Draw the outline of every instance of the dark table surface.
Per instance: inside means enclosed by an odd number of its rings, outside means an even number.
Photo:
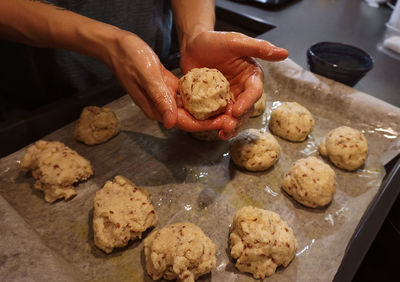
[[[288,49],[290,54],[290,58],[303,67],[307,69],[306,50],[314,43],[322,41],[329,41],[340,42],[356,46],[364,50],[372,56],[375,63],[374,67],[354,88],[369,94],[400,108],[400,61],[382,52],[378,47],[383,38],[386,27],[385,23],[389,20],[392,10],[386,6],[381,6],[377,8],[370,7],[366,2],[359,0],[312,0],[290,1],[285,4],[275,7],[244,3],[225,0],[217,0],[217,7],[242,13],[257,19],[271,23],[277,27],[257,36],[258,38],[265,39],[278,46]]]
[[[356,46],[364,50],[374,58],[374,67],[354,88],[369,94],[400,108],[400,61],[382,52],[380,47],[386,28],[385,24],[390,18],[392,11],[388,6],[383,5],[378,8],[371,7],[365,2],[361,0],[293,0],[276,7],[253,4],[248,1],[241,1],[217,0],[217,19],[219,14],[229,21],[229,12],[233,13],[231,17],[238,20],[249,28],[252,24],[239,18],[247,17],[254,20],[256,35],[259,38],[267,40],[276,45],[288,49],[292,60],[307,70],[306,51],[312,44],[322,41],[340,42]],[[395,254],[400,245],[399,231],[394,229],[400,226],[400,214],[394,215],[400,208],[400,202],[398,198],[400,187],[400,161],[398,157],[385,167],[388,173],[375,200],[369,208],[362,219],[358,228],[349,244],[341,265],[338,270],[334,281],[373,281],[379,277],[385,277],[384,281],[391,281],[398,276],[389,255]],[[262,32],[258,32],[263,25],[259,23],[264,23],[266,29]],[[357,271],[361,263],[360,272]],[[378,251],[383,248],[387,250]]]

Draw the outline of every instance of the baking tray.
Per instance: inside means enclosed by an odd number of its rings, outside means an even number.
[[[252,280],[249,275],[238,273],[225,252],[228,228],[224,228],[223,234],[211,231],[217,226],[229,226],[233,212],[241,206],[249,204],[277,210],[284,219],[295,225],[295,233],[303,232],[296,224],[296,218],[291,211],[304,215],[301,219],[306,226],[310,211],[295,203],[278,189],[280,177],[290,163],[290,154],[283,155],[275,168],[264,173],[249,173],[236,169],[230,162],[226,142],[206,143],[192,139],[190,135],[173,129],[169,130],[147,119],[135,105],[126,96],[113,102],[109,106],[114,109],[122,121],[123,133],[106,143],[95,147],[89,147],[74,141],[72,135],[73,123],[50,134],[46,140],[60,140],[95,163],[95,177],[78,186],[78,195],[70,201],[48,204],[44,202],[42,194],[32,188],[33,178],[18,171],[18,162],[23,155],[24,149],[1,159],[0,170],[2,203],[5,207],[6,219],[0,225],[3,235],[0,248],[7,260],[0,268],[0,275],[8,281],[28,275],[33,280],[44,280],[45,275],[55,280],[55,273],[63,272],[62,280],[115,280],[112,267],[116,268],[115,273],[125,275],[117,280],[150,280],[145,274],[132,272],[132,264],[138,270],[143,271],[143,258],[139,255],[128,257],[134,253],[141,253],[141,241],[134,241],[124,248],[107,256],[94,246],[90,229],[92,199],[94,194],[104,183],[118,173],[132,179],[138,185],[149,189],[160,217],[158,228],[172,221],[189,220],[201,226],[219,245],[219,262],[217,270],[201,280],[226,281],[228,272],[230,279]],[[258,118],[250,120],[247,127],[265,127],[272,107],[277,100],[290,98],[307,106],[316,117],[319,125],[325,111],[344,113],[367,131],[370,127],[363,124],[361,108],[370,115],[378,114],[385,125],[393,129],[390,138],[397,140],[399,109],[350,88],[307,72],[289,60],[282,63],[269,64],[262,62],[266,77],[265,90],[269,93],[268,108],[265,114]],[[393,188],[399,176],[397,163],[382,183],[383,171],[365,170],[361,175],[373,178],[372,187],[363,191],[372,195],[368,210],[366,205],[360,212],[365,215],[357,220],[357,224],[346,239],[346,244],[333,257],[322,253],[303,268],[302,261],[319,241],[310,243],[299,240],[298,256],[288,268],[280,270],[266,281],[285,280],[332,280],[336,274],[336,279],[351,279],[354,255],[361,259],[373,234],[366,234],[367,231],[378,230],[395,194],[399,191]],[[326,118],[327,124],[317,130],[305,144],[294,144],[278,139],[284,149],[296,146],[306,155],[314,152],[316,142],[329,127],[335,125]],[[342,184],[330,208],[334,211],[341,211],[340,203],[351,189]],[[268,185],[270,189],[257,190],[269,174],[274,175]],[[323,236],[330,233],[320,227],[325,223],[316,222],[315,226]],[[273,206],[271,199],[278,196],[282,201],[282,205]],[[324,210],[318,210],[311,216],[324,218]],[[318,108],[312,106],[320,95],[325,95],[323,100],[318,102]],[[263,193],[265,202],[258,202],[258,193]],[[397,147],[384,158],[390,161]],[[330,228],[330,232],[343,226],[338,217],[339,225]],[[280,85],[290,86],[290,91],[279,89]],[[150,160],[152,164],[148,170],[143,164]],[[99,277],[94,277],[92,268],[97,268]],[[379,159],[373,154],[368,159],[375,162]],[[376,133],[365,132],[372,138],[378,137]],[[357,240],[361,236],[367,236],[368,241]],[[202,210],[202,215],[194,213],[196,209]],[[46,273],[40,272],[45,266],[49,269]],[[57,227],[60,221],[67,221],[64,225]],[[326,266],[319,261],[336,264]],[[291,157],[298,157],[296,148]],[[173,214],[168,213],[178,207],[178,211]],[[347,122],[345,118],[335,123]],[[20,234],[15,230],[26,230]],[[347,173],[336,171],[342,175]]]

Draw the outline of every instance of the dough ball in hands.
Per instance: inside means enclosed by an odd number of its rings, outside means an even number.
[[[242,131],[230,141],[230,155],[234,163],[238,166],[250,171],[259,171],[266,170],[277,162],[281,149],[279,144],[275,138],[270,133],[255,129],[248,129]]]
[[[103,188],[96,192],[94,200],[94,210],[93,221],[94,239],[95,245],[108,254],[116,247],[122,247],[128,244],[128,241],[137,238],[141,238],[142,233],[150,227],[155,225],[158,219],[151,201],[150,195],[146,189],[136,187],[129,179],[122,176],[117,176],[111,181],[107,181]]]
[[[60,198],[68,199],[77,194],[73,184],[87,179],[94,173],[90,162],[81,156],[75,151],[66,146],[62,143],[57,141],[47,142],[49,141],[39,140],[28,148],[26,153],[23,158],[20,165],[22,170],[32,170],[32,174],[35,180],[34,188],[43,191],[47,202],[53,202]]]
[[[231,99],[229,82],[228,81],[221,72],[216,69],[200,68],[195,68],[179,79],[180,94],[184,108],[198,120],[204,120],[224,112],[226,107]]]
[[[282,138],[292,141],[297,142],[304,141],[309,133],[311,132],[314,126],[314,120],[312,115],[306,108],[299,104],[295,102],[283,102],[280,106],[273,110],[271,114],[269,123],[269,127],[272,133]]]
[[[264,90],[262,95],[257,101],[254,105],[254,110],[252,115],[251,116],[251,117],[255,117],[259,116],[264,113],[264,112],[266,108],[266,104],[267,100],[266,93],[265,94]]]
[[[309,157],[305,159],[300,159],[293,163],[290,169],[285,176],[282,183],[282,188],[298,202],[305,206],[315,208],[325,206],[331,202],[336,190],[336,186],[335,173],[331,167],[315,157]]]
[[[277,267],[281,265],[285,267],[293,260],[297,246],[297,241],[291,228],[281,219],[279,215],[273,212],[249,206],[248,206],[241,209],[235,214],[230,234],[230,239],[231,255],[236,261],[235,267],[240,271],[251,273],[257,279],[264,279],[265,276],[270,276],[275,273]]]
[[[75,139],[84,143],[88,145],[94,145],[103,143],[110,139],[119,133],[120,129],[120,123],[118,118],[112,110],[108,108],[102,108],[94,106],[89,106],[84,108],[77,122],[75,127],[74,134]]]
[[[367,158],[368,152],[368,145],[365,136],[358,130],[345,126],[341,126],[329,132],[319,146],[319,151],[322,156],[327,157],[336,166],[343,169],[351,171],[355,170],[364,164]]]
[[[200,276],[213,270],[216,266],[216,246],[203,232],[198,226],[187,222],[182,222],[166,226],[161,229],[153,231],[144,241],[144,250],[146,265],[146,269],[151,278],[155,280],[162,278],[169,280],[177,279],[186,282],[193,281]]]

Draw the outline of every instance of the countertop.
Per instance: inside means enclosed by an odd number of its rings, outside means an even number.
[[[252,4],[246,4],[225,0],[217,0],[217,7],[238,12],[256,19],[272,23],[276,27],[257,36],[259,38],[267,40],[276,45],[289,50],[290,58],[303,67],[307,69],[306,50],[314,43],[322,41],[329,41],[340,42],[356,46],[364,50],[374,58],[374,67],[354,88],[369,94],[400,108],[400,62],[380,50],[379,45],[383,38],[386,27],[385,23],[389,20],[392,10],[386,6],[375,8],[369,6],[366,2],[359,0],[311,0],[291,1],[276,7],[271,7]]]

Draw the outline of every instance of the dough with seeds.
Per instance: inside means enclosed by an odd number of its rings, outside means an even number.
[[[358,130],[345,126],[341,126],[329,132],[325,138],[324,138],[319,147],[319,151],[322,156],[327,157],[336,166],[343,169],[351,171],[356,170],[365,163],[368,153],[368,144],[364,135]]]
[[[314,126],[314,120],[312,115],[306,108],[299,104],[295,102],[283,102],[280,106],[273,110],[270,117],[269,126],[270,129],[273,134],[290,141],[299,142],[304,141],[312,130]]]
[[[238,166],[250,171],[260,171],[265,170],[274,165],[277,161],[279,157],[281,149],[279,144],[272,134],[256,129],[248,129],[242,131],[235,137],[230,140],[230,155],[233,162]]]
[[[267,97],[265,91],[263,91],[262,95],[257,101],[254,105],[254,110],[252,115],[251,116],[251,117],[255,117],[259,116],[264,113],[264,112],[266,108]]]
[[[149,192],[145,189],[138,187],[128,179],[122,176],[117,176],[111,181],[107,181],[102,189],[96,192],[94,200],[94,210],[93,221],[94,239],[95,245],[107,253],[111,252],[113,248],[126,246],[130,240],[137,238],[141,238],[143,232],[152,226],[156,225],[158,219],[154,208],[151,203],[151,198]]]
[[[161,278],[169,280],[178,279],[178,281],[183,281],[188,282],[193,281],[202,275],[212,271],[216,266],[216,246],[203,232],[198,226],[187,222],[183,222],[168,225],[158,230],[153,231],[144,241],[144,250],[147,272],[152,279],[157,280]]]
[[[278,266],[287,267],[294,257],[298,245],[292,229],[281,219],[279,215],[271,211],[265,210],[250,206],[246,206],[235,213],[231,229],[230,236],[230,241],[231,255],[236,261],[235,267],[240,271],[251,273],[255,279],[263,279],[274,274]]]
[[[332,168],[321,160],[314,157],[309,157],[304,159],[300,159],[293,163],[290,169],[285,176],[282,183],[282,188],[298,202],[305,206],[315,208],[325,206],[331,202],[336,190],[336,186],[335,173]]]
[[[103,143],[110,139],[119,133],[120,129],[120,123],[118,118],[114,112],[110,109],[104,107],[102,108],[94,106],[89,106],[84,108],[75,126],[74,133],[75,139],[88,145],[94,145]]]
[[[39,190],[43,191],[47,202],[53,202],[59,199],[69,199],[76,194],[74,183],[88,179],[93,173],[92,167],[89,161],[81,156],[75,151],[66,146],[62,143],[57,141],[48,141],[40,140],[29,147],[20,164],[21,169],[26,171],[31,170],[35,181],[34,187]]]
[[[218,114],[223,113],[231,98],[230,91],[230,86],[228,81],[221,72],[216,69],[200,68],[195,68],[179,79],[180,94],[184,108],[198,120],[204,120]]]

